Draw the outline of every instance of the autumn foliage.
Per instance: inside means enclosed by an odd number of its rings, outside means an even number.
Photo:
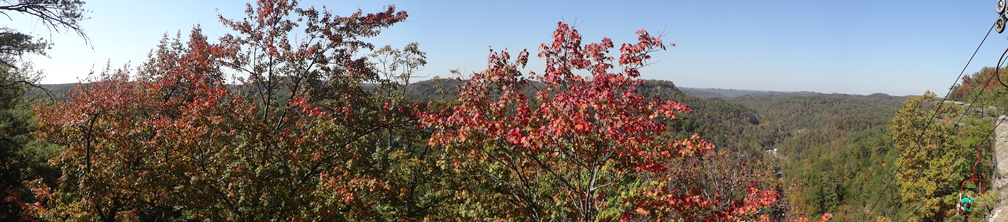
[[[382,12],[344,17],[313,8],[299,8],[295,0],[262,0],[246,10],[247,18],[236,20],[221,18],[222,23],[235,31],[214,44],[196,26],[186,40],[165,38],[137,70],[110,68],[93,75],[68,94],[68,101],[35,109],[40,122],[36,138],[66,147],[49,161],[63,171],[56,184],[37,180],[29,182],[38,202],[21,203],[31,220],[137,220],[339,221],[378,220],[632,221],[647,220],[727,221],[780,220],[772,208],[780,194],[757,179],[737,180],[719,171],[696,172],[699,160],[727,155],[696,135],[676,139],[665,124],[691,111],[684,103],[639,95],[640,69],[648,65],[649,54],[671,45],[641,29],[636,43],[621,44],[618,58],[609,54],[616,47],[608,37],[598,43],[584,44],[578,30],[559,22],[552,41],[539,47],[538,57],[547,61],[543,73],[523,71],[531,55],[524,49],[513,58],[508,51],[491,51],[487,70],[471,74],[453,100],[420,103],[404,97],[411,72],[427,62],[415,43],[402,50],[375,47],[361,39],[378,35],[381,30],[404,20],[408,15],[391,7]],[[729,186],[708,186],[706,181],[732,180]]]
[[[456,217],[484,218],[488,216],[505,220],[623,220],[668,220],[676,218],[691,220],[770,220],[765,209],[775,202],[778,195],[774,190],[762,190],[755,183],[742,187],[748,195],[741,199],[715,199],[703,194],[702,187],[681,186],[698,178],[696,172],[673,171],[677,166],[715,148],[695,135],[677,140],[670,137],[662,121],[675,120],[678,114],[691,111],[686,105],[673,101],[640,96],[633,87],[641,83],[639,69],[647,64],[649,53],[666,48],[662,41],[643,30],[638,31],[638,43],[621,45],[619,60],[608,55],[614,44],[606,37],[599,43],[583,45],[581,35],[564,23],[559,23],[552,43],[540,45],[538,57],[546,59],[546,70],[540,74],[521,71],[529,58],[527,51],[520,51],[513,61],[507,51],[491,52],[487,70],[472,74],[458,94],[458,100],[449,107],[424,115],[422,120],[435,130],[429,144],[442,148],[446,158],[443,165],[466,178],[458,197],[465,208]],[[523,94],[530,86],[535,95]]]
[[[312,9],[295,9],[296,1],[260,1],[258,7],[248,9],[249,18],[239,21],[223,20],[226,25],[235,29],[239,34],[225,36],[219,44],[208,43],[197,27],[186,44],[166,40],[133,75],[127,69],[107,70],[72,92],[69,102],[37,110],[42,120],[40,138],[68,147],[51,162],[64,167],[58,190],[39,184],[37,193],[43,202],[31,205],[39,218],[52,219],[146,220],[164,218],[202,218],[214,220],[296,220],[300,218],[367,218],[381,214],[374,203],[395,187],[379,179],[382,170],[373,164],[374,143],[383,129],[406,126],[416,106],[400,104],[393,108],[361,87],[363,82],[379,82],[378,75],[367,67],[363,57],[353,57],[357,49],[373,47],[355,38],[377,35],[379,29],[405,19],[406,14],[390,8],[386,12],[339,17]],[[229,85],[224,73],[227,68],[245,74],[240,87]],[[301,21],[307,37],[294,41],[286,39],[297,25]]]

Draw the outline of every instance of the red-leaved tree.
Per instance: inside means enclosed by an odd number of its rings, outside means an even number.
[[[693,210],[711,208],[716,200],[707,198],[695,191],[667,189],[669,183],[675,183],[667,165],[705,153],[715,147],[696,136],[679,139],[670,138],[662,120],[676,118],[679,113],[691,111],[686,105],[673,101],[642,97],[633,88],[639,84],[640,68],[647,65],[649,53],[666,48],[661,40],[642,30],[638,32],[638,43],[621,45],[618,60],[608,55],[614,44],[606,37],[599,43],[583,45],[578,31],[563,23],[559,23],[552,43],[541,45],[538,56],[546,60],[546,70],[540,74],[535,72],[523,73],[529,54],[522,50],[512,62],[509,52],[491,52],[487,70],[472,74],[460,90],[456,104],[435,113],[425,115],[422,120],[435,130],[429,144],[443,148],[445,157],[444,166],[467,178],[461,186],[456,201],[461,202],[458,217],[547,220],[576,220],[580,221],[683,218]],[[772,203],[776,197],[776,192],[749,187],[749,196],[739,200],[723,200],[740,203],[708,219],[735,219],[757,214],[759,209]]]
[[[100,220],[105,221],[200,220],[279,221],[410,220],[423,219],[443,195],[435,190],[430,152],[420,141],[427,136],[415,129],[422,104],[409,102],[387,90],[404,85],[396,79],[385,79],[374,67],[361,51],[375,48],[363,40],[406,18],[406,14],[391,7],[372,15],[359,12],[347,17],[333,15],[329,11],[297,7],[297,0],[261,0],[246,10],[246,19],[221,21],[237,33],[224,36],[219,43],[210,43],[197,27],[186,42],[166,40],[135,73],[126,68],[101,72],[68,94],[67,102],[39,108],[40,138],[67,147],[50,162],[62,169],[62,177],[54,187],[39,182],[33,185],[38,202],[25,205],[35,217],[46,220]],[[399,64],[413,70],[422,65],[422,53],[413,45],[404,52],[393,53]],[[241,79],[235,84],[228,76],[233,73]]]

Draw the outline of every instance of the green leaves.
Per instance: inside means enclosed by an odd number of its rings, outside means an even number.
[[[892,134],[895,146],[900,154],[901,168],[897,170],[896,177],[900,195],[905,207],[912,210],[906,212],[910,218],[920,220],[941,219],[955,213],[955,206],[958,202],[959,186],[963,181],[972,177],[972,167],[977,157],[978,147],[982,148],[980,158],[985,161],[980,166],[990,165],[991,146],[989,134],[991,127],[989,119],[983,116],[978,116],[962,112],[963,108],[950,102],[940,106],[932,92],[919,97],[913,97],[904,103],[904,108],[897,112],[897,116],[893,119]],[[990,168],[980,167],[981,173],[990,174]],[[977,195],[977,190],[967,190],[966,195]],[[984,183],[989,184],[990,180],[984,179]]]

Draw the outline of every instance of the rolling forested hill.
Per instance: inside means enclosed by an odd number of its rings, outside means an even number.
[[[753,96],[766,95],[781,94],[798,93],[796,92],[784,92],[774,91],[752,90],[720,89],[722,88],[697,88],[681,87],[680,90],[690,95],[703,98],[716,98],[729,99],[746,95]],[[799,93],[809,94],[809,92],[801,92]]]
[[[882,192],[893,172],[893,162],[897,157],[889,131],[889,126],[896,112],[906,98],[877,94],[865,96],[856,95],[791,93],[735,97],[732,101],[753,109],[760,115],[761,124],[752,131],[764,148],[773,152],[786,183],[790,185],[789,198],[798,211],[811,215],[827,212],[833,213],[838,221],[856,221],[863,217],[863,209],[870,207],[876,200],[882,199],[874,212],[891,212],[894,208],[890,192]]]
[[[708,119],[700,121],[698,129],[707,128],[731,129],[716,132],[706,138],[731,137],[714,141],[748,150],[765,150],[766,157],[772,161],[787,189],[784,193],[795,213],[809,217],[831,212],[834,221],[889,221],[905,221],[914,218],[937,221],[957,221],[965,219],[956,209],[961,197],[959,185],[977,171],[990,173],[990,150],[981,150],[978,158],[976,147],[990,149],[988,129],[1008,97],[1008,89],[988,80],[996,71],[989,67],[963,78],[964,83],[953,87],[954,92],[945,104],[956,104],[960,106],[935,106],[941,98],[929,93],[922,97],[889,96],[885,94],[857,95],[712,89],[683,89],[683,93],[695,96],[678,98],[690,104],[704,107],[706,101],[725,100],[719,107],[740,106],[756,115],[751,124],[737,125],[738,120],[721,122]],[[927,144],[919,144],[924,133],[950,143],[933,145],[934,153],[916,157]],[[718,108],[697,108],[694,117],[721,116],[730,119],[740,118]],[[989,203],[982,200],[968,218],[981,219],[990,212]],[[908,161],[921,161],[922,166],[909,166],[899,164]],[[925,122],[938,123],[908,127],[907,122]],[[971,104],[985,108],[975,111],[965,104]],[[902,179],[895,172],[914,175]],[[907,130],[916,141],[906,141]],[[954,164],[938,166],[942,161]],[[925,106],[921,100],[934,102]],[[943,127],[950,131],[942,134]],[[923,172],[936,172],[929,176]]]
[[[892,189],[882,192],[893,172],[893,163],[898,157],[888,130],[896,111],[907,98],[882,94],[863,95],[825,94],[806,92],[784,92],[712,89],[687,89],[683,92],[708,99],[692,98],[682,98],[690,105],[698,104],[704,106],[706,101],[724,101],[715,108],[696,109],[694,116],[723,116],[729,119],[739,118],[727,114],[722,107],[740,106],[754,116],[746,118],[749,125],[736,125],[737,121],[703,121],[698,128],[725,128],[709,138],[727,136],[732,138],[715,140],[748,150],[763,150],[775,159],[775,164],[788,190],[788,199],[797,212],[810,216],[825,213],[832,213],[837,221],[857,221],[864,217],[864,210],[879,201],[873,213],[868,219],[880,215],[891,215],[899,206],[893,200]]]

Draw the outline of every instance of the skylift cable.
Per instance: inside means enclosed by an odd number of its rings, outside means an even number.
[[[980,91],[976,94],[971,102],[967,104],[963,111],[958,120],[952,123],[962,122],[963,118],[968,114],[981,95],[986,88],[997,75],[991,75],[984,83],[980,89]],[[995,68],[995,70],[997,73],[1002,65],[1002,62],[1008,62],[1008,61],[1004,60],[1005,55],[1008,54],[1008,48],[1006,48]],[[999,125],[1003,122],[1003,119],[998,118],[997,122],[991,130],[987,134],[985,138],[991,137],[996,130]],[[946,175],[942,180],[943,181],[950,179],[948,178],[955,172],[949,171]],[[971,180],[975,178],[976,174],[975,169],[976,166],[974,164],[974,171]],[[967,181],[965,181],[961,184],[960,191],[960,197],[961,199],[962,187]],[[980,147],[978,147],[978,159],[980,154]],[[957,212],[961,212],[961,209],[957,209]],[[920,207],[927,206],[925,205],[921,205]],[[962,158],[961,154],[958,158]],[[913,211],[920,209],[919,207]],[[983,191],[981,187],[981,194]],[[923,129],[927,131],[927,128]],[[938,110],[935,111],[937,114]],[[979,159],[977,161],[979,164]],[[987,177],[984,175],[985,179]],[[964,215],[967,217],[969,215]],[[920,143],[918,140],[918,144]]]
[[[986,87],[981,87],[980,91],[974,97],[966,106],[960,115],[959,119],[955,122],[961,122],[964,117],[968,114],[972,107],[983,93]],[[935,114],[937,114],[941,107],[944,103],[945,99],[944,98],[933,114],[929,119],[928,123],[917,136],[916,144],[920,145],[923,133],[927,131],[930,124],[934,122]],[[994,133],[996,129],[1004,120],[999,119],[994,126],[987,134],[984,138],[990,137]],[[1008,53],[1008,49],[1004,52],[1001,60],[997,65],[995,70],[999,70],[1002,61],[1004,62],[1008,62],[1008,60],[1003,60],[1005,53]],[[992,75],[985,81],[983,86],[989,85],[995,76],[996,75]],[[888,188],[895,177],[895,172],[886,187],[883,190],[884,193]],[[869,210],[868,212],[871,212],[882,196],[880,194],[879,197]],[[903,163],[905,163],[905,158],[896,168],[897,172],[901,168]],[[954,173],[950,171],[943,180],[947,180]],[[913,211],[915,211],[927,205],[922,205]],[[961,154],[958,158],[962,158]],[[862,218],[863,222],[866,218]],[[867,217],[868,213],[864,215]]]
[[[1002,30],[1005,23],[999,18],[990,28],[985,36],[977,47],[972,55],[946,94],[942,99],[938,106],[936,110],[940,110],[941,107],[951,94],[955,86],[962,77],[966,70],[977,53],[982,46],[989,35],[1000,22]],[[881,198],[881,195],[877,195],[876,199],[869,209],[864,215],[861,221],[865,221],[867,217],[874,209],[874,208],[878,203]],[[892,182],[895,178],[895,173],[891,176],[885,187],[882,191],[883,194],[888,190]],[[930,121],[930,119],[934,119],[937,112],[936,112],[927,120],[929,120],[924,128],[925,130],[935,121]],[[923,131],[917,135],[916,143],[920,144],[921,140],[921,136],[923,136]],[[899,170],[905,162],[903,159],[897,166],[894,170]]]
[[[987,135],[985,137],[991,137],[996,130],[996,129],[1000,124],[1004,122],[1000,117],[994,126],[991,131],[989,131]],[[945,178],[942,179],[944,180],[948,180],[949,177],[954,173],[950,171],[950,172],[946,174]],[[925,206],[927,205],[923,204],[922,205],[914,210],[915,211],[921,209],[921,207]],[[963,216],[968,218],[968,215],[965,215]]]
[[[991,137],[996,130],[996,129],[1000,124],[1004,122],[1003,119],[999,118],[994,126],[988,133],[985,137]],[[946,174],[945,178],[942,179],[944,180],[948,180],[949,177],[954,173],[950,171],[950,172]],[[926,205],[922,204],[922,205],[914,210],[915,211]],[[965,215],[963,216],[968,218],[968,215]]]

